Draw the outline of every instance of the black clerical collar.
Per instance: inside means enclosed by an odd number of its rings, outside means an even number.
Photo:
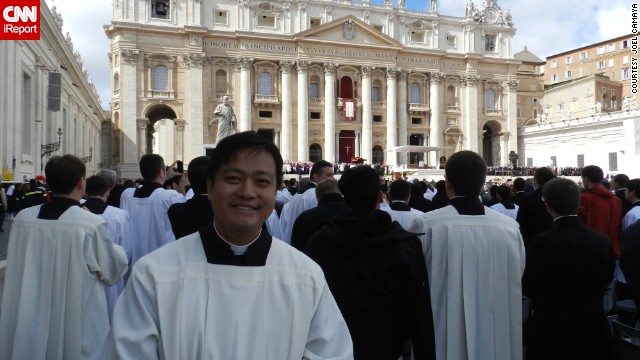
[[[393,200],[389,205],[392,210],[397,211],[411,211],[411,209],[404,201],[400,200]]]
[[[484,215],[485,211],[484,207],[482,203],[478,197],[474,196],[458,196],[450,199],[449,204],[453,206],[460,215]]]
[[[150,197],[153,192],[157,189],[162,187],[162,185],[158,183],[152,181],[144,180],[141,185],[143,185],[141,187],[137,188],[134,192],[134,197],[139,198],[145,198]]]
[[[56,220],[65,212],[72,206],[78,206],[81,204],[77,201],[69,198],[63,197],[58,197],[54,196],[51,201],[42,205],[39,212],[38,217],[39,219],[50,220]]]
[[[271,246],[272,238],[263,224],[262,233],[258,237],[248,248],[245,254],[241,255],[235,255],[228,244],[218,235],[212,223],[198,231],[200,235],[207,262],[211,264],[239,266],[264,266]]]
[[[83,205],[85,207],[91,212],[99,215],[104,213],[105,212],[108,205],[102,199],[98,198],[87,198]]]

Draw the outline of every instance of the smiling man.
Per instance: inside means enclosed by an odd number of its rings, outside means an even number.
[[[223,139],[216,147],[207,170],[208,195],[214,210],[213,224],[143,257],[134,267],[130,280],[115,309],[110,339],[103,358],[140,359],[296,359],[353,359],[351,338],[345,322],[327,285],[323,272],[317,264],[287,244],[272,239],[264,224],[274,208],[277,184],[282,180],[282,158],[274,144],[252,132],[243,132]]]

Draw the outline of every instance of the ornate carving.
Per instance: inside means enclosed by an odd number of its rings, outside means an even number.
[[[518,88],[519,81],[515,80],[510,80],[503,83],[503,84],[506,90],[507,89],[512,91],[516,91]]]
[[[302,11],[306,11],[307,4],[306,3],[302,3],[302,2],[298,4],[299,10]]]
[[[109,67],[112,67],[112,53],[111,52],[107,53],[107,54],[109,65]]]
[[[431,84],[436,85],[440,84],[444,79],[445,78],[445,74],[440,72],[431,72],[430,75],[429,80]]]
[[[465,84],[468,87],[476,87],[480,79],[481,78],[477,75],[472,74],[468,74],[466,75],[462,75],[461,78],[461,82]]]
[[[209,60],[206,54],[204,53],[183,53],[182,56],[183,63],[188,66],[195,67],[203,67]]]
[[[321,135],[322,132],[321,131],[316,129],[312,129],[310,132],[310,133],[312,136],[316,136],[316,137]]]
[[[297,70],[298,74],[302,74],[308,71],[308,67],[310,65],[310,61],[302,60],[300,60],[296,62]]]
[[[395,16],[394,14],[390,13],[387,14],[387,19],[389,22],[393,21],[393,20]]]
[[[385,135],[383,133],[379,132],[374,132],[373,135],[375,138],[381,138]]]
[[[395,80],[399,70],[398,68],[391,67],[387,67],[386,72],[386,76],[387,80]]]
[[[464,31],[467,32],[472,32],[476,29],[476,25],[470,24],[468,24],[464,26]]]
[[[337,67],[339,64],[335,63],[325,62],[324,65],[324,69],[325,75],[331,75],[335,74],[335,71]]]
[[[399,70],[401,78],[406,80],[406,78],[412,71],[413,70],[407,69],[400,69],[399,67]]]
[[[295,61],[291,60],[281,60],[280,63],[281,68],[280,69],[281,72],[286,74],[289,73],[289,72],[291,68],[295,63]]]
[[[245,57],[235,58],[235,63],[243,70],[251,70],[253,63],[253,58]]]
[[[367,65],[362,65],[361,68],[362,77],[364,78],[366,77],[370,77],[371,73],[371,71],[375,69],[375,66]]]
[[[126,50],[122,50],[120,53],[122,59],[125,63],[134,64],[137,62],[139,51],[134,49],[128,49]]]
[[[325,13],[328,15],[332,14],[332,6],[326,6],[325,9]]]
[[[55,6],[54,5],[51,9],[52,14],[54,19],[54,21],[59,31],[60,30],[61,32],[63,24],[63,20],[61,14],[57,11],[57,7]]]
[[[140,130],[144,130],[146,129],[148,124],[149,124],[149,120],[145,119],[138,119],[136,122],[137,128]]]
[[[343,24],[342,35],[345,40],[350,40],[354,39],[356,35],[355,22],[351,20],[348,20]]]
[[[369,23],[370,19],[370,12],[369,10],[365,10],[363,13],[363,20],[367,23]]]

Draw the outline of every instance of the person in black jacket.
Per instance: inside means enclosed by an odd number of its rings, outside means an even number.
[[[212,221],[213,215],[213,210],[210,202],[207,197],[206,172],[206,168],[209,162],[209,157],[205,156],[201,156],[194,159],[189,163],[187,171],[188,180],[191,185],[195,195],[184,203],[174,203],[168,210],[168,215],[172,228],[174,234],[177,239],[193,233],[206,226]]]
[[[513,180],[513,190],[514,194],[511,198],[511,202],[519,206],[520,206],[523,200],[526,196],[525,190],[526,184],[524,179],[520,177],[517,178]]]
[[[553,226],[553,219],[546,209],[544,203],[542,192],[543,187],[547,182],[555,177],[549,167],[543,167],[536,170],[534,174],[534,182],[535,192],[525,197],[520,205],[516,219],[519,224],[524,243],[527,248],[535,235],[550,230]]]
[[[546,207],[553,218],[553,229],[535,236],[527,253],[526,266],[522,280],[523,294],[532,298],[534,311],[530,323],[531,332],[528,344],[527,360],[577,359],[612,359],[612,341],[603,305],[603,295],[613,276],[615,265],[615,259],[611,242],[608,236],[587,227],[576,214],[580,200],[580,192],[576,183],[570,180],[558,178],[549,181],[544,185],[543,192]]]
[[[406,231],[396,222],[392,222],[388,213],[378,210],[381,196],[378,173],[369,166],[359,166],[346,171],[339,180],[338,185],[351,211],[335,218],[310,238],[305,253],[320,265],[324,272],[330,289],[347,323],[353,340],[355,359],[397,360],[402,354],[406,342],[411,339],[415,359],[435,359],[435,341],[428,279],[421,244],[415,234]]]
[[[640,221],[636,221],[634,224],[628,227],[622,232],[621,239],[621,247],[620,266],[626,279],[629,293],[633,299],[638,309],[640,309]]]

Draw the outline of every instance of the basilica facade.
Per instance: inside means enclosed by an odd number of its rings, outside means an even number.
[[[207,0],[114,0],[114,21],[104,29],[111,40],[110,60],[112,75],[112,138],[109,151],[122,176],[136,176],[139,156],[152,152],[161,153],[167,162],[177,159],[187,161],[202,154],[216,142],[216,124],[213,110],[226,96],[237,117],[239,131],[254,130],[273,141],[279,148],[285,160],[347,162],[356,157],[364,158],[367,163],[384,163],[392,166],[419,163],[436,164],[436,155],[448,156],[458,150],[469,149],[481,153],[490,165],[508,164],[509,151],[519,152],[518,131],[523,125],[518,109],[519,88],[518,67],[523,63],[513,57],[513,38],[515,31],[509,12],[503,11],[495,0],[485,0],[481,5],[468,1],[465,15],[457,17],[440,14],[435,0],[423,11],[405,9],[403,3],[338,0],[327,1]],[[414,153],[395,155],[386,151],[402,145],[421,145],[441,148],[440,153]]]

